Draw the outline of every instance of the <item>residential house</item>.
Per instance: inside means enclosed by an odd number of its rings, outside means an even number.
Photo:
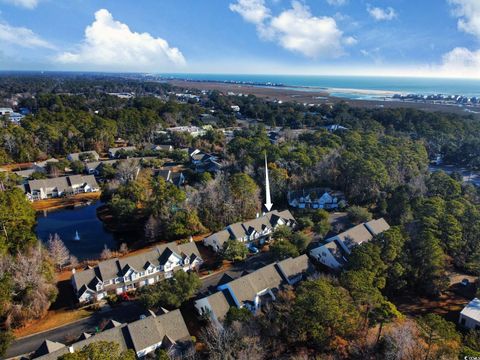
[[[296,226],[296,222],[292,214],[288,210],[280,211],[275,210],[256,217],[258,218],[241,223],[240,222],[227,226],[227,228],[219,232],[213,234],[203,240],[204,245],[209,246],[215,251],[219,251],[223,248],[223,244],[228,240],[235,240],[243,242],[258,242],[263,243],[273,232],[278,227],[284,225],[293,228]]]
[[[273,144],[278,144],[285,141],[285,137],[282,135],[280,131],[269,131],[267,134],[270,142]]]
[[[175,133],[182,132],[187,133],[193,137],[197,137],[202,136],[206,134],[206,130],[202,128],[195,126],[176,126],[178,127],[174,127],[168,128],[166,129],[167,133]]]
[[[202,260],[196,244],[192,242],[181,244],[174,242],[159,245],[147,252],[134,255],[118,259],[116,258],[100,262],[97,266],[73,273],[71,281],[79,302],[86,302],[94,300],[101,300],[109,293],[113,293],[120,294],[124,292],[136,289],[143,286],[153,284],[166,278],[170,278],[174,272],[179,270],[188,271],[196,269],[202,264]]]
[[[0,108],[0,116],[3,116],[8,115],[14,112],[15,111],[11,108]]]
[[[378,235],[390,228],[389,224],[382,218],[379,219],[360,224],[351,228],[346,231],[325,240],[323,244],[311,250],[310,255],[315,259],[324,265],[334,270],[337,270],[344,266],[347,261],[347,257],[351,254],[353,247],[373,239],[373,237]]]
[[[312,265],[309,260],[306,254],[301,256],[280,261],[276,263],[265,266],[249,274],[245,275],[221,285],[217,286],[218,291],[211,295],[197,300],[194,305],[199,315],[204,316],[209,316],[218,326],[222,322],[231,307],[246,308],[254,314],[264,305],[271,301],[275,301],[279,290],[288,285],[294,285],[301,281],[305,276],[314,272]]]
[[[211,154],[206,153],[198,149],[189,149],[189,153],[190,161],[195,172],[199,173],[210,172],[214,173],[220,170],[223,167],[219,161],[218,156]]]
[[[321,127],[323,128],[330,132],[343,131],[345,131],[349,129],[345,127],[338,124],[332,124],[330,125],[325,126]]]
[[[342,204],[345,204],[345,197],[343,193],[339,191],[333,191],[329,189],[313,188],[313,189],[294,191],[289,191],[287,196],[289,205],[295,208],[305,209],[306,208],[317,209],[334,210],[339,208]]]
[[[47,165],[50,163],[57,163],[60,161],[54,158],[51,158],[44,161],[38,162],[34,162],[32,167],[25,169],[17,171],[14,171],[13,173],[26,179],[31,177],[33,173],[37,172],[44,173],[44,175],[47,171]]]
[[[161,145],[153,145],[151,146],[151,150],[156,151],[172,152],[174,149],[175,148],[171,145],[159,144]]]
[[[124,146],[120,147],[117,147],[111,148],[108,150],[108,154],[110,158],[117,158],[121,153],[128,152],[133,152],[137,150],[135,146]]]
[[[178,187],[182,186],[185,182],[185,178],[182,172],[180,171],[173,171],[169,169],[161,169],[157,171],[156,172],[156,176],[163,178],[166,182],[169,182],[173,184]]]
[[[83,151],[85,152],[72,153],[67,155],[67,160],[72,161],[82,161],[86,160],[93,161],[98,161],[100,158],[99,154],[95,151]]]
[[[80,193],[100,192],[99,186],[94,176],[90,175],[71,175],[73,176],[60,177],[48,179],[32,180],[28,181],[25,187],[27,197],[32,201],[51,198],[74,195]]]
[[[0,108],[0,117],[2,116],[6,116],[11,122],[15,123],[19,123],[24,117],[24,115],[20,113],[15,112],[12,108]]]
[[[212,125],[213,124],[217,124],[219,121],[219,119],[215,116],[211,114],[205,113],[204,114],[200,114],[199,118],[203,124],[208,124]]]
[[[463,328],[471,329],[480,330],[480,299],[475,298],[468,303],[460,313],[459,319],[459,323]]]
[[[85,163],[85,172],[89,174],[98,176],[100,173],[102,167],[106,165],[114,165],[120,160],[107,160],[103,161],[97,161],[89,162]]]
[[[182,351],[193,346],[192,340],[180,310],[176,309],[157,316],[152,312],[147,316],[128,324],[122,324],[115,321],[110,321],[103,331],[93,335],[82,336],[78,341],[69,346],[56,342],[45,340],[33,355],[33,359],[46,360],[53,360],[65,354],[72,353],[80,350],[84,347],[92,343],[102,341],[113,342],[118,345],[120,351],[131,349],[135,352],[137,358],[142,358],[160,348],[177,355],[181,356]]]

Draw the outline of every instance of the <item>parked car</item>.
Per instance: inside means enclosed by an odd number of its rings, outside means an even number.
[[[469,279],[465,278],[461,281],[461,285],[466,287],[466,285],[467,287],[470,283]]]
[[[259,251],[259,249],[253,245],[250,244],[248,247],[249,251],[254,254],[257,254]]]

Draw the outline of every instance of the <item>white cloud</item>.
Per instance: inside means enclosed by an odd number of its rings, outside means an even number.
[[[456,6],[453,12],[455,16],[459,17],[458,24],[458,29],[465,32],[473,35],[480,39],[480,0],[448,0],[450,4]]]
[[[270,11],[265,5],[265,0],[238,0],[238,2],[230,5],[229,7],[231,11],[236,12],[241,15],[244,20],[257,25],[261,24],[264,20],[270,16]]]
[[[38,47],[39,48],[43,48],[54,49],[55,47],[47,41],[43,39],[38,35],[31,30],[27,28],[23,27],[17,27],[11,26],[6,23],[0,23],[0,43],[3,42],[10,43],[18,46],[30,48]]]
[[[348,1],[349,0],[327,0],[327,2],[329,5],[336,6],[341,6],[345,5]]]
[[[472,51],[466,48],[461,47],[457,47],[443,56],[443,62],[441,68],[442,71],[448,73],[453,74],[460,77],[480,77],[480,50]]]
[[[356,43],[356,39],[352,37],[344,37],[342,32],[338,27],[334,18],[325,16],[319,17],[312,15],[309,7],[298,1],[292,1],[291,8],[283,11],[276,16],[272,15],[270,9],[265,6],[264,0],[237,0],[235,4],[230,4],[230,9],[235,12],[239,13],[245,20],[256,25],[258,35],[265,40],[274,41],[287,50],[299,53],[311,58],[326,57],[338,57],[344,54],[343,45],[352,45]]]
[[[367,10],[371,17],[375,19],[377,21],[388,21],[392,20],[397,17],[397,14],[395,10],[391,7],[384,9],[377,7],[372,7],[371,5],[367,5]]]
[[[104,8],[95,13],[95,21],[85,29],[85,38],[76,51],[65,52],[57,56],[57,61],[69,64],[77,64],[81,66],[99,68],[110,70],[135,70],[144,71],[164,70],[166,66],[183,66],[186,62],[184,57],[178,48],[170,47],[167,41],[161,38],[156,38],[148,33],[139,33],[131,31],[127,25],[115,20],[110,12]]]
[[[350,46],[353,45],[357,44],[358,42],[356,38],[351,36],[349,37],[344,38],[344,39],[343,43]]]
[[[39,1],[40,0],[2,0],[3,2],[11,4],[17,6],[29,9],[33,9],[38,5]]]

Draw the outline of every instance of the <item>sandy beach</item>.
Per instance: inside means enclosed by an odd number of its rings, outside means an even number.
[[[271,101],[293,102],[309,104],[327,104],[331,105],[340,102],[346,102],[348,105],[369,108],[413,108],[428,111],[436,111],[451,112],[463,115],[472,115],[480,119],[480,114],[471,113],[467,111],[462,107],[451,105],[428,103],[430,102],[411,102],[395,101],[390,98],[393,92],[383,91],[369,91],[358,89],[333,89],[317,90],[313,88],[273,87],[265,87],[242,84],[238,84],[218,82],[206,82],[182,80],[166,80],[169,84],[187,89],[209,90],[217,90],[225,94],[232,93],[236,95],[241,94],[250,94]],[[339,97],[331,96],[329,92],[336,93],[373,94],[379,97],[378,99],[370,100],[349,99],[344,97]]]

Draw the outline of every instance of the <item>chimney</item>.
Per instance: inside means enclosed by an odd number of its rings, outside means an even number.
[[[76,269],[74,268],[72,268],[72,274],[75,274],[76,273]]]

